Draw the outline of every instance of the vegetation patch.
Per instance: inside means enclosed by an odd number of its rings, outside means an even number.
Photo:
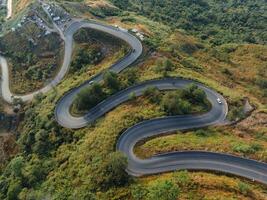
[[[53,78],[61,66],[61,62],[63,45],[62,41],[57,33],[53,33],[44,36],[45,33],[34,23],[28,22],[27,24],[13,32],[14,31],[10,32],[0,39],[1,54],[7,57],[9,65],[10,71],[10,77],[11,89],[13,93],[20,94],[24,94],[35,90],[41,88],[45,85],[47,81]]]

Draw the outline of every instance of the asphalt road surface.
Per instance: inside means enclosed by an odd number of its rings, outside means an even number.
[[[253,160],[238,157],[226,154],[216,153],[201,151],[192,151],[174,152],[157,155],[145,160],[140,159],[134,155],[133,149],[137,142],[147,138],[169,133],[173,131],[205,127],[213,125],[224,125],[228,109],[226,101],[221,95],[199,83],[190,80],[167,78],[169,79],[147,81],[143,83],[126,89],[110,97],[93,108],[84,117],[74,117],[69,112],[70,104],[68,95],[73,94],[72,92],[69,93],[59,101],[55,111],[56,119],[58,123],[67,128],[75,129],[84,127],[88,124],[92,123],[103,115],[124,102],[129,101],[130,94],[134,92],[136,96],[141,96],[147,87],[156,87],[160,90],[171,90],[185,87],[193,82],[206,92],[207,97],[211,104],[211,110],[205,114],[197,115],[185,115],[166,117],[145,121],[134,126],[125,131],[120,137],[117,143],[117,150],[122,151],[128,158],[128,173],[134,176],[139,176],[153,174],[181,169],[196,170],[206,170],[217,171],[236,175],[267,184],[267,164]],[[222,104],[218,103],[217,98],[221,98]]]
[[[44,87],[41,89],[25,95],[20,95],[12,94],[10,90],[9,81],[9,73],[7,61],[3,56],[0,56],[0,65],[2,70],[1,87],[1,92],[3,99],[7,102],[12,103],[12,98],[20,98],[23,102],[33,100],[34,96],[40,93],[46,93],[52,89],[58,84],[60,83],[68,71],[71,60],[72,53],[73,47],[73,34],[83,27],[90,28],[101,31],[114,36],[121,39],[125,41],[129,44],[131,48],[137,51],[129,54],[109,69],[113,70],[115,72],[119,72],[131,64],[141,55],[142,51],[142,45],[140,41],[135,37],[129,33],[120,30],[114,27],[100,24],[93,22],[79,21],[75,21],[65,30],[64,35],[60,34],[65,43],[64,56],[63,63],[58,73],[54,79]],[[101,75],[97,75],[94,79],[96,81],[101,79]]]
[[[185,130],[195,128],[199,128],[214,125],[220,125],[224,124],[228,109],[225,99],[218,93],[197,82],[183,79],[167,79],[150,81],[131,87],[116,94],[110,97],[92,109],[84,117],[75,117],[70,114],[69,109],[75,97],[83,87],[88,86],[91,81],[98,82],[102,80],[102,74],[98,74],[93,78],[87,81],[80,86],[71,90],[60,99],[56,107],[55,114],[57,122],[63,127],[75,129],[84,127],[93,122],[100,117],[122,103],[128,100],[131,93],[133,92],[139,97],[147,87],[154,86],[161,90],[171,90],[184,87],[191,83],[194,83],[204,90],[212,106],[209,112],[199,115],[185,115],[159,118],[142,122],[126,130],[120,137],[117,143],[117,150],[124,152],[128,158],[129,164],[127,169],[128,173],[134,176],[139,176],[164,172],[180,169],[199,170],[206,170],[219,171],[244,177],[267,184],[267,164],[253,160],[238,157],[227,154],[199,151],[172,152],[154,156],[148,159],[142,160],[134,155],[133,148],[137,142],[146,138],[179,130]],[[59,83],[63,78],[67,72],[70,64],[73,44],[73,34],[82,27],[86,27],[105,32],[121,39],[128,43],[130,47],[135,50],[110,67],[110,70],[118,73],[135,62],[142,53],[142,44],[137,38],[127,32],[118,29],[113,27],[91,22],[73,22],[67,29],[64,34],[65,48],[65,54],[63,64],[55,79],[45,87],[40,90],[30,94],[22,96],[12,95],[9,89],[8,72],[8,67],[5,59],[0,56],[0,62],[2,69],[2,78],[1,83],[2,94],[5,100],[10,102],[12,96],[21,98],[25,101],[32,99],[34,95],[40,92],[45,93]],[[217,103],[217,98],[221,98],[222,104]]]
[[[193,82],[206,92],[207,97],[211,104],[211,108],[209,112],[199,115],[185,115],[159,118],[142,122],[126,130],[120,137],[117,143],[117,150],[122,151],[128,158],[128,173],[134,176],[139,176],[160,173],[179,169],[198,170],[209,170],[222,172],[236,175],[267,184],[267,164],[253,160],[242,158],[227,154],[199,151],[172,152],[154,156],[148,159],[143,160],[135,156],[133,149],[137,142],[141,140],[174,131],[205,127],[213,125],[223,125],[228,111],[227,101],[218,93],[197,82],[183,79],[168,79],[147,81],[143,83],[126,89],[110,97],[96,106],[88,112],[85,116],[79,117],[72,116],[70,112],[70,108],[73,101],[78,92],[84,87],[88,86],[90,81],[98,82],[102,79],[102,75],[100,74],[86,82],[79,87],[72,90],[62,97],[58,103],[55,110],[56,121],[62,126],[67,128],[76,129],[84,127],[93,122],[130,98],[130,94],[135,93],[136,97],[142,95],[144,91],[147,87],[156,87],[160,90],[171,90],[185,87]],[[117,73],[126,68],[138,58],[142,52],[142,44],[136,38],[129,34],[110,27],[105,27],[111,31],[105,30],[105,31],[126,41],[135,51],[130,54],[110,67],[111,70]],[[220,105],[217,100],[219,97],[221,101]],[[73,30],[77,30],[76,26],[73,26]],[[96,28],[93,25],[89,28]]]

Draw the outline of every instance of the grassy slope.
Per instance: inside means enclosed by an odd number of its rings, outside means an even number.
[[[51,155],[46,158],[38,158],[33,153],[28,157],[27,166],[33,166],[36,160],[43,162],[50,161],[54,163],[47,177],[38,184],[32,186],[35,190],[25,189],[19,196],[24,197],[30,194],[49,197],[52,195],[55,199],[74,198],[89,190],[95,185],[91,178],[97,172],[98,166],[101,166],[105,159],[114,149],[117,138],[122,131],[136,123],[143,120],[162,116],[163,113],[156,107],[143,98],[138,98],[137,100],[120,106],[100,120],[93,126],[80,130],[71,132],[64,129],[60,128],[60,135],[56,135],[51,129],[50,137],[46,140],[52,143],[63,138],[68,138],[71,134],[72,140],[63,139],[63,142],[51,152]],[[193,78],[203,82],[212,87],[216,88],[231,100],[243,96],[249,96],[260,108],[264,108],[264,99],[259,98],[261,94],[258,87],[253,88],[258,92],[251,92],[246,89],[245,83],[249,83],[249,80],[245,80],[244,84],[235,83],[235,79],[233,80],[217,72],[221,69],[220,65],[231,68],[228,63],[225,63],[216,59],[206,63],[202,59],[214,57],[210,54],[210,46],[204,48],[208,50],[199,50],[189,55],[178,48],[176,53],[172,55],[168,48],[170,40],[175,45],[181,46],[184,42],[181,39],[194,44],[199,42],[195,39],[175,30],[177,41],[171,39],[175,35],[168,27],[158,23],[150,21],[148,19],[131,14],[131,17],[136,19],[135,25],[129,22],[124,23],[120,22],[120,18],[109,18],[107,23],[122,24],[126,27],[131,27],[135,26],[150,35],[151,38],[156,41],[163,38],[163,41],[159,42],[161,47],[158,53],[147,55],[144,62],[141,62],[138,66],[138,75],[142,81],[163,76],[154,72],[154,68],[157,58],[164,56],[168,57],[175,63],[176,67],[169,75]],[[196,199],[215,199],[216,197],[232,199],[262,199],[267,198],[263,188],[257,184],[247,183],[250,188],[250,193],[242,193],[238,185],[240,179],[206,173],[190,173],[191,181],[191,187],[181,187],[181,199],[188,199],[193,196]],[[119,53],[106,59],[101,63],[96,66],[89,67],[86,73],[70,75],[57,87],[55,91],[51,91],[40,103],[32,105],[37,114],[38,121],[46,120],[46,116],[53,116],[54,107],[57,101],[66,91],[80,84],[87,79],[116,61],[121,55]],[[209,148],[214,149],[213,142],[213,137],[248,144],[254,139],[254,130],[249,132],[252,138],[248,140],[247,138],[237,134],[235,128],[227,128],[223,127],[216,130],[215,136],[205,138],[201,137],[197,137],[188,132],[188,139],[193,139],[187,144],[180,144],[181,139],[180,135],[164,137],[153,140],[148,143],[158,144],[167,143],[175,144],[175,148],[195,148],[195,141],[202,141],[203,148]],[[107,191],[98,191],[97,196],[101,199],[131,199],[131,187],[127,186],[120,188],[111,188]],[[159,180],[171,179],[174,173],[170,173],[135,180],[131,185],[141,184],[145,187],[154,183]],[[194,57],[201,64],[203,71],[196,71],[195,68],[189,68],[182,65],[182,61],[188,57]],[[31,129],[38,128],[37,125],[29,126],[31,122],[27,121],[21,127],[22,135],[26,136]],[[242,53],[238,54],[238,50],[229,55],[235,60],[241,61],[251,67],[244,59]],[[228,146],[220,146],[216,150],[223,151],[227,151]],[[257,63],[262,64],[262,61],[252,57],[253,63]],[[244,70],[235,70],[239,73],[236,77],[243,76]],[[229,82],[235,84],[235,93],[232,92],[233,89],[229,86]],[[155,146],[150,149],[151,152],[157,152],[159,146]],[[255,131],[264,130],[261,124]],[[211,139],[211,144],[203,145]],[[267,141],[261,141],[265,147]],[[172,146],[164,146],[167,150]],[[237,65],[242,68],[243,65]],[[227,134],[219,135],[226,132]]]

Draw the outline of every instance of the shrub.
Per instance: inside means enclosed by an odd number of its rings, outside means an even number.
[[[104,84],[107,88],[108,88],[113,92],[118,91],[120,88],[120,83],[118,79],[118,75],[115,73],[110,71],[106,71],[108,72],[105,72],[103,76]]]
[[[73,104],[74,108],[80,111],[88,110],[96,105],[105,98],[105,95],[103,91],[101,86],[97,83],[94,83],[93,85],[82,89],[76,96]]]
[[[192,181],[190,177],[188,172],[186,171],[179,171],[177,173],[176,171],[173,175],[173,178],[174,182],[180,186],[181,187],[185,187],[189,185]]]
[[[92,180],[95,184],[95,188],[97,189],[101,188],[102,189],[107,189],[111,187],[116,187],[123,186],[129,182],[130,178],[126,171],[127,165],[128,165],[127,160],[127,158],[120,152],[113,152],[104,159],[103,160],[96,169],[94,174],[92,174]]]
[[[245,183],[241,182],[238,183],[238,188],[241,193],[245,195],[247,195],[251,190],[249,185]]]
[[[252,154],[263,149],[263,147],[259,144],[255,144],[255,143],[250,145],[244,144],[238,144],[234,145],[233,149],[236,153],[237,152],[245,154]]]
[[[177,92],[170,92],[166,94],[163,97],[161,104],[162,109],[169,114],[172,115],[187,114],[191,112],[191,105],[188,101],[182,100],[179,93]]]
[[[180,192],[179,188],[172,182],[167,180],[165,181],[158,181],[148,188],[148,192],[147,199],[150,200],[177,200],[178,196]]]
[[[155,87],[147,87],[144,92],[144,96],[148,98],[151,103],[160,103],[161,99],[161,95],[159,90]]]

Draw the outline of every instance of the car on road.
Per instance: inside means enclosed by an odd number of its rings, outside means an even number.
[[[222,102],[220,98],[217,98],[217,102],[220,104],[222,104]]]
[[[90,80],[89,85],[91,85],[95,82],[93,81],[91,81]]]

